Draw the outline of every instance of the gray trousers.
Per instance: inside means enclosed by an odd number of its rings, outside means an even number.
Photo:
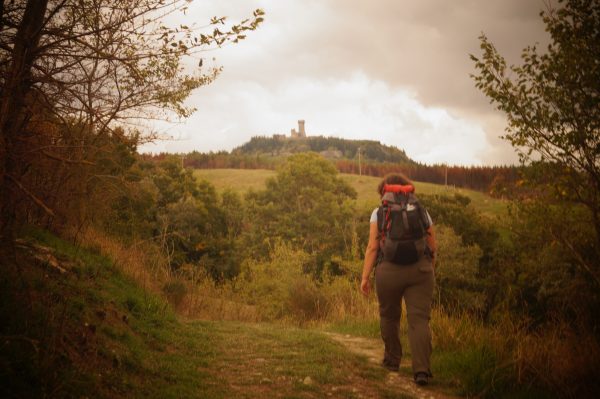
[[[402,348],[399,337],[399,328],[402,309],[401,304],[403,297],[406,305],[408,324],[408,336],[412,357],[412,367],[413,373],[424,372],[431,376],[430,365],[430,357],[432,349],[429,323],[435,278],[431,260],[427,255],[413,265],[398,265],[385,261],[381,262],[376,268],[376,289],[379,303],[381,335],[385,345],[384,364],[390,366],[398,366],[402,356]]]

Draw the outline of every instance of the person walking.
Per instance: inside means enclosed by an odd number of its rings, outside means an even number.
[[[386,176],[377,188],[382,200],[382,205],[374,210],[371,216],[369,240],[365,254],[360,290],[366,297],[371,291],[370,275],[375,267],[375,285],[379,306],[381,335],[385,347],[382,365],[392,371],[398,371],[402,355],[402,348],[399,337],[399,329],[403,298],[406,305],[408,324],[408,336],[412,357],[412,369],[415,382],[420,385],[426,385],[431,377],[430,360],[432,348],[429,324],[435,279],[434,267],[436,244],[432,220],[427,211],[417,200],[412,182],[403,174],[392,174]]]

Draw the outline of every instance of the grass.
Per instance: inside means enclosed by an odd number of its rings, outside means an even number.
[[[371,338],[380,338],[380,328],[378,319],[368,320],[348,319],[341,321],[332,323],[326,326],[324,330],[343,334]]]
[[[226,397],[217,375],[200,372],[198,367],[216,356],[208,330],[180,323],[166,301],[148,293],[119,271],[110,260],[98,254],[75,247],[44,232],[35,232],[27,237],[39,248],[48,248],[67,272],[60,274],[47,264],[32,259],[30,249],[19,252],[20,273],[6,266],[7,273],[2,276],[2,300],[0,308],[0,319],[10,321],[0,326],[0,336],[17,338],[8,340],[0,348],[0,397],[139,397],[162,398],[197,397]]]
[[[319,331],[279,325],[216,321],[186,321],[178,318],[165,300],[143,289],[127,276],[109,259],[92,250],[84,250],[43,231],[29,231],[18,253],[20,271],[10,265],[3,265],[6,271],[0,278],[0,319],[7,322],[0,325],[0,396],[8,398],[24,397],[197,398],[261,397],[316,398],[400,397],[386,383],[386,371],[370,364],[365,358],[351,353]],[[56,260],[67,272],[60,272],[49,262],[34,258],[42,250]]]
[[[226,189],[230,189],[241,194],[251,189],[258,190],[263,189],[267,179],[276,175],[276,171],[260,169],[255,170],[249,169],[195,169],[194,176],[198,179],[202,179],[207,180],[213,184],[219,191]]]
[[[344,398],[379,396],[379,392],[387,392],[384,382],[386,374],[384,370],[371,366],[361,357],[350,354],[338,344],[316,331],[265,324],[202,322],[191,325],[207,325],[220,341],[216,344],[221,354],[215,361],[212,367],[221,370],[232,397],[246,398],[269,397],[305,398],[326,396]]]
[[[440,309],[436,308],[432,311],[431,326],[433,337],[433,350],[431,360],[431,366],[434,377],[432,384],[441,390],[450,393],[457,393],[469,397],[540,398],[555,398],[565,394],[565,389],[555,392],[539,387],[540,381],[527,382],[519,380],[517,364],[520,361],[517,346],[527,339],[521,331],[514,331],[508,326],[485,326],[473,317],[466,314],[461,316],[449,316]],[[324,330],[342,334],[380,340],[378,319],[370,320],[353,319],[324,325]],[[400,328],[400,336],[404,359],[410,359],[411,354],[407,336],[407,327],[406,312],[404,308]],[[402,366],[400,371],[407,374],[411,373],[410,367]]]
[[[224,169],[196,169],[193,175],[198,179],[204,179],[210,181],[219,191],[230,189],[242,194],[250,189],[259,190],[264,188],[267,179],[276,175],[276,171],[268,170]],[[481,192],[465,189],[448,187],[431,183],[415,182],[416,193],[429,194],[446,194],[453,195],[457,193],[467,196],[472,200],[470,205],[487,217],[491,218],[504,215],[507,210],[507,202],[493,198]],[[348,182],[358,193],[357,204],[359,209],[374,208],[379,204],[379,197],[375,190],[381,179],[377,177],[348,174],[341,174],[342,179]]]

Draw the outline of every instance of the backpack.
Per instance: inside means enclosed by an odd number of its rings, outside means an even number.
[[[427,251],[426,239],[427,217],[426,211],[420,205],[418,200],[414,194],[414,187],[410,185],[389,185],[385,184],[382,199],[382,203],[377,212],[378,228],[380,235],[380,248],[379,255],[380,259],[401,265],[413,264],[420,260]]]

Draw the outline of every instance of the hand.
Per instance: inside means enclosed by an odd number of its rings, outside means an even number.
[[[366,279],[362,279],[360,289],[363,295],[368,296],[371,290],[371,285],[369,280],[368,278]]]

